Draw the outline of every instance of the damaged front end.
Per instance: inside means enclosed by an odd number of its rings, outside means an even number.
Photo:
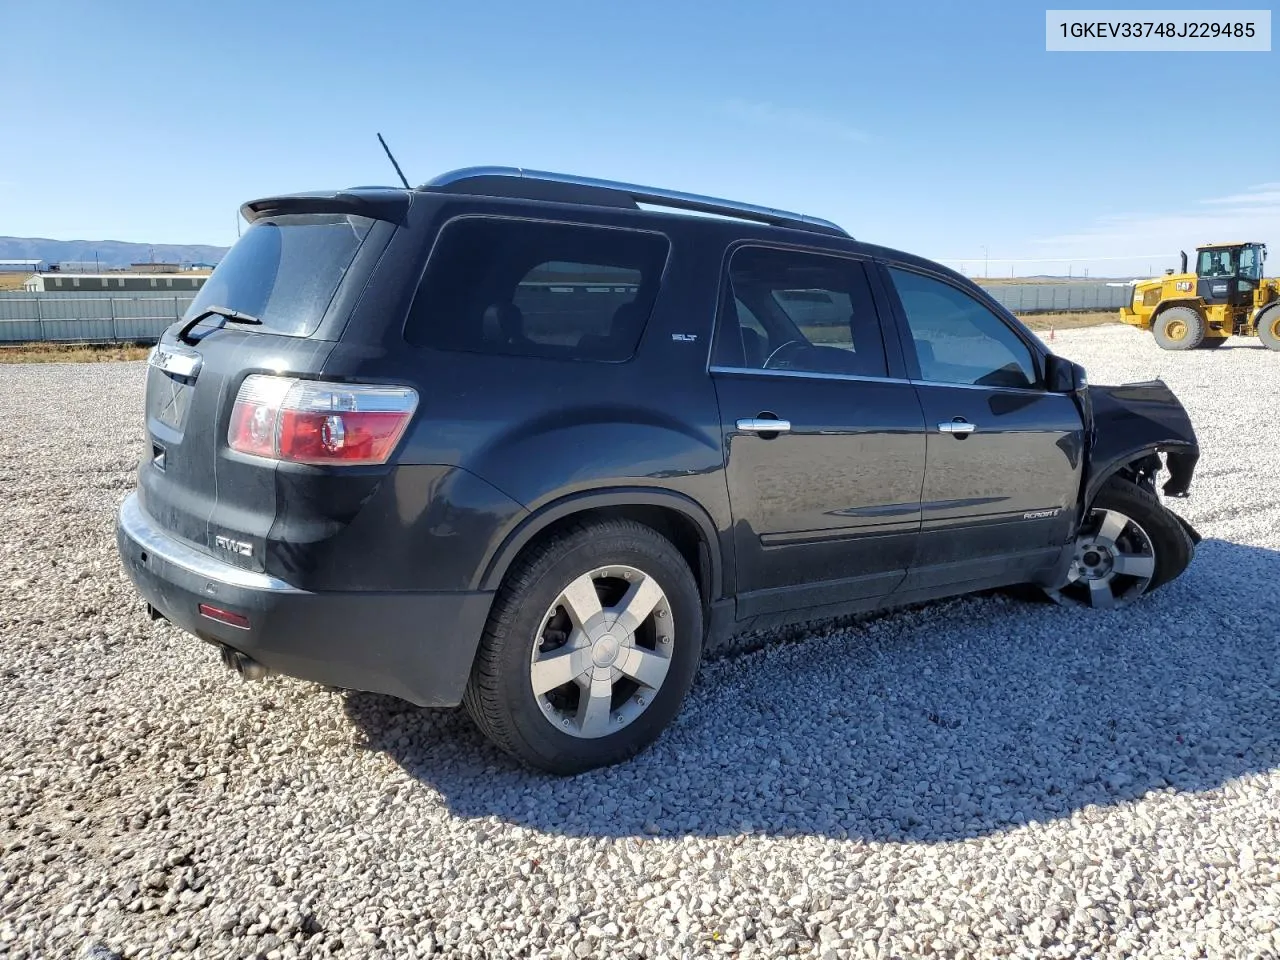
[[[1122,477],[1154,493],[1158,474],[1162,466],[1168,470],[1168,478],[1161,489],[1169,497],[1186,497],[1199,456],[1199,445],[1187,412],[1169,387],[1161,379],[1115,386],[1090,385],[1087,390],[1091,436],[1082,506],[1091,504],[1101,487],[1113,477]],[[1178,518],[1195,543],[1201,538],[1187,522]]]

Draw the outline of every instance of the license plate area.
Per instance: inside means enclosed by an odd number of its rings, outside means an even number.
[[[191,398],[194,392],[194,381],[160,372],[153,379],[152,414],[158,422],[180,433],[184,426],[190,410]]]
[[[149,414],[159,423],[175,431],[182,431],[188,415],[197,377],[203,364],[203,358],[197,351],[174,345],[161,344],[155,348],[148,361],[151,372],[149,387]]]

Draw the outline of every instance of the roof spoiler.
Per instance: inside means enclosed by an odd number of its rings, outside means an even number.
[[[303,193],[264,198],[247,202],[240,207],[240,214],[251,224],[262,217],[296,214],[331,213],[366,217],[399,224],[403,222],[411,201],[410,192],[394,188],[356,188],[340,191]]]

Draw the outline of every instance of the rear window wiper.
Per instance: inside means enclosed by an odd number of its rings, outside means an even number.
[[[199,341],[191,340],[188,335],[194,327],[204,320],[212,316],[218,316],[230,322],[248,325],[262,325],[263,321],[259,318],[224,306],[216,305],[210,305],[184,324],[177,334],[177,339],[182,342],[193,344]]]

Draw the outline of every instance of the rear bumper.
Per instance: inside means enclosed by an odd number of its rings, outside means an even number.
[[[237,649],[277,672],[328,685],[389,694],[423,706],[452,706],[461,700],[493,596],[492,592],[308,592],[275,578],[227,564],[165,534],[144,511],[133,493],[121,506],[117,526],[117,545],[126,570],[142,596],[164,617],[194,636]],[[203,602],[248,617],[250,627],[243,629],[202,616],[197,607]]]

